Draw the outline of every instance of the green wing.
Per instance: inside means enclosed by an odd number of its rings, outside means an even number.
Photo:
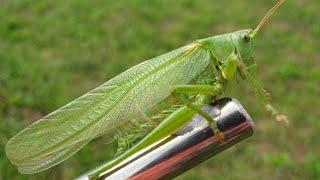
[[[30,174],[45,170],[63,161],[71,156],[93,139],[100,136],[125,124],[132,119],[138,119],[145,118],[144,113],[149,108],[153,106],[170,95],[170,86],[178,84],[185,84],[189,82],[198,74],[205,69],[209,62],[210,56],[209,52],[199,44],[194,43],[190,45],[182,47],[166,54],[146,61],[124,72],[95,89],[48,115],[44,117],[20,132],[9,141],[6,146],[6,153],[11,162],[16,165],[21,173]]]

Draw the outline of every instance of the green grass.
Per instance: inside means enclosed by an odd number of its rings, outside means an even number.
[[[254,28],[265,14],[276,2],[268,0],[228,1],[219,0],[149,1],[145,0],[123,1],[81,0],[59,1],[47,1],[15,0],[17,1],[0,1],[0,179],[71,179],[100,164],[111,156],[115,147],[106,144],[111,140],[107,138],[95,140],[70,159],[56,167],[35,175],[21,175],[5,156],[4,148],[7,141],[26,126],[43,116],[85,93],[132,66],[147,59],[160,55],[198,39],[247,28]],[[258,64],[258,77],[264,86],[272,95],[274,105],[290,116],[291,127],[287,128],[273,121],[259,105],[252,92],[244,83],[231,83],[226,95],[239,99],[255,121],[256,131],[252,137],[234,146],[177,178],[178,179],[320,179],[320,140],[318,136],[320,109],[319,93],[320,65],[319,60],[320,34],[318,0],[294,1],[288,0],[263,28],[255,43],[256,51],[255,58]]]

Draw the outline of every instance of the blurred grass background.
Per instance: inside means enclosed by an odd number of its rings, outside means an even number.
[[[106,144],[111,140],[107,138],[96,140],[88,145],[70,159],[52,169],[33,175],[21,175],[5,156],[4,148],[7,141],[25,127],[43,116],[69,102],[127,69],[143,61],[170,51],[198,39],[248,28],[254,28],[265,14],[277,1],[273,0],[249,0],[245,1],[201,0],[156,1],[138,0],[125,1],[95,0],[43,1],[21,0],[1,0],[0,5],[0,179],[71,179],[100,164],[114,153],[114,145]],[[258,64],[258,77],[266,89],[272,94],[274,105],[290,116],[291,127],[287,128],[275,122],[259,105],[252,92],[244,83],[233,83],[229,86],[226,95],[239,99],[255,121],[256,129],[254,136],[240,143],[177,178],[178,179],[320,179],[320,142],[319,135],[320,123],[319,78],[320,80],[319,41],[320,36],[319,11],[320,4],[318,0],[288,0],[262,29],[255,43],[256,51],[255,58]]]

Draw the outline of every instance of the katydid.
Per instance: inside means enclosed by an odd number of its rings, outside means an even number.
[[[247,81],[252,87],[267,110],[279,121],[287,122],[286,116],[279,113],[269,102],[270,95],[256,82],[254,74],[256,65],[253,59],[253,42],[262,26],[272,14],[286,0],[281,0],[270,10],[260,23],[255,30],[246,29],[230,33],[197,40],[190,44],[144,62],[131,68],[77,99],[32,124],[10,139],[6,146],[6,153],[11,162],[17,166],[19,171],[24,174],[30,174],[40,172],[58,164],[67,159],[78,151],[91,140],[110,132],[114,132],[119,145],[118,151],[120,155],[112,161],[93,171],[91,177],[96,178],[102,172],[113,167],[135,153],[176,132],[188,123],[192,117],[197,113],[204,117],[210,123],[217,138],[223,140],[224,136],[219,130],[215,122],[211,116],[201,110],[202,106],[210,103],[220,97],[225,90],[227,82],[238,76]]]

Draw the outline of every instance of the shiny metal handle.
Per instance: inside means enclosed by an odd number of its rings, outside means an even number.
[[[99,177],[99,179],[113,179],[118,180],[127,179],[132,180],[171,179],[194,167],[204,161],[228,148],[253,134],[253,130],[254,124],[250,117],[238,101],[232,98],[223,98],[215,101],[213,104],[204,106],[202,109],[214,117],[220,131],[224,133],[225,137],[224,141],[220,141],[215,137],[211,128],[203,117],[199,115],[195,115],[190,123],[174,135],[172,135],[142,152],[140,152],[128,161],[115,168],[109,170]],[[87,176],[83,176],[79,179],[87,179]]]

